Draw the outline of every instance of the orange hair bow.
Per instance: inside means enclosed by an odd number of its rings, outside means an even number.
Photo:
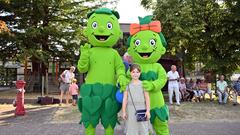
[[[154,21],[148,24],[144,24],[142,25],[134,23],[130,25],[130,35],[133,35],[140,31],[145,30],[150,30],[158,33],[161,32],[161,25],[160,21]]]

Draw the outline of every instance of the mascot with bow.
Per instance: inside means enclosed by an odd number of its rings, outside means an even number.
[[[167,80],[166,70],[163,68],[161,64],[157,63],[161,56],[165,53],[166,41],[161,31],[161,25],[160,21],[152,21],[152,16],[147,16],[143,18],[139,17],[140,24],[130,24],[130,36],[128,40],[128,46],[129,44],[128,53],[132,58],[134,63],[139,64],[141,67],[142,73],[139,80],[142,80],[144,89],[149,92],[150,100],[150,110],[151,116],[150,120],[157,135],[169,135],[169,130],[168,123],[169,113],[167,105],[165,104],[163,95],[161,90],[164,86]]]

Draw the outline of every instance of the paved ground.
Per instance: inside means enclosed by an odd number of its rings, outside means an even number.
[[[12,90],[11,89],[13,88],[7,87],[0,87],[0,91]]]
[[[14,107],[10,104],[0,104],[0,135],[84,135],[84,130],[83,126],[78,124],[80,118],[80,114],[75,106],[75,108],[70,105],[60,107],[57,105],[42,106],[34,104],[30,104],[24,105],[27,111],[27,115],[22,117],[14,117]],[[231,103],[224,105],[218,105],[215,98],[215,102],[211,103],[207,101],[199,103],[183,103],[180,107],[176,106],[170,106],[170,119],[169,123],[170,127],[171,135],[240,135],[240,105],[233,107]],[[15,91],[14,90],[10,91],[1,91],[0,98],[0,102],[6,103],[9,99],[9,103],[11,103],[15,96]],[[37,93],[27,93],[25,97],[26,97],[26,102],[27,100],[35,102],[27,102],[28,103],[35,103],[36,98],[40,95]],[[122,127],[118,125],[115,129],[115,135],[123,135]],[[96,135],[104,135],[104,131],[102,127],[98,125]],[[54,96],[59,96],[57,95],[51,95]]]
[[[1,114],[0,121],[0,135],[84,135],[83,126],[78,124],[79,118],[79,114],[76,109],[69,105],[69,106],[58,107],[57,105],[44,106],[34,105],[26,105],[27,111],[27,115],[22,117],[13,117],[14,108],[9,105],[0,105],[0,110]],[[172,118],[170,121],[170,125],[171,135],[240,135],[240,122],[238,117],[236,120],[231,119],[231,117],[227,116],[227,119],[223,118],[219,118],[219,120],[211,120],[201,119],[192,121],[194,119],[187,119],[187,115],[185,121],[178,118],[178,115],[181,116],[181,113],[177,113],[182,109],[186,109],[197,105],[193,103],[187,103],[178,108],[176,107],[169,107],[172,114]],[[117,126],[115,130],[115,135],[122,135],[122,126]],[[100,125],[97,129],[97,135],[104,135],[103,130]],[[238,106],[232,110],[236,110],[240,111],[240,106]],[[4,111],[4,107],[5,108],[9,109]],[[227,108],[231,108],[230,104]],[[215,104],[214,106],[218,108]]]

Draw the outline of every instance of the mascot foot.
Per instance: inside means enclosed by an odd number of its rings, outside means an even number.
[[[163,122],[159,119],[157,118],[155,118],[153,125],[153,127],[156,133],[156,135],[170,135],[169,131],[168,122],[167,121]]]
[[[85,135],[95,135],[95,128],[93,128],[91,124],[86,128],[85,133]]]
[[[109,125],[105,130],[105,135],[114,135],[114,129]]]

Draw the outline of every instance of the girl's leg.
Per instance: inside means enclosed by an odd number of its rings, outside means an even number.
[[[153,127],[156,133],[156,135],[169,135],[169,131],[168,122],[167,121],[163,122],[156,117],[153,124]]]
[[[72,96],[71,100],[72,98],[72,104],[74,107],[74,100],[75,100]]]
[[[76,99],[72,99],[73,103],[72,104],[74,107],[76,104]]]

